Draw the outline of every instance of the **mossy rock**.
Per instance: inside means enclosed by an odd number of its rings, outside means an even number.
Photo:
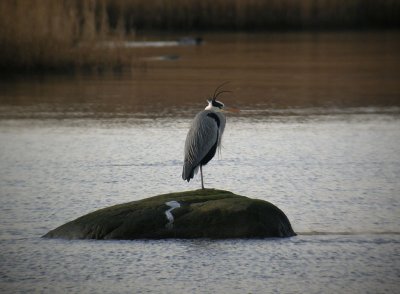
[[[276,237],[288,237],[296,235],[293,230],[287,217],[280,209],[268,202],[237,195],[228,191],[209,189],[159,195],[141,200],[117,205],[95,211],[63,225],[47,233],[44,237],[49,238],[80,239],[123,239],[127,240],[138,239],[189,238],[253,238]],[[166,204],[171,201],[179,202],[180,207],[172,208]],[[173,217],[173,221],[167,219],[166,211],[170,211]]]

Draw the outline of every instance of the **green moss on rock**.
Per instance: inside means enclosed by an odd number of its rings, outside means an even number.
[[[173,238],[251,238],[274,237],[288,237],[296,235],[292,229],[290,222],[284,213],[271,203],[234,194],[228,191],[210,189],[171,193],[113,206],[95,211],[63,225],[47,233],[44,237],[49,238],[82,239],[150,239]],[[167,226],[169,222],[165,213],[170,207],[165,203],[169,201],[178,201],[181,206],[170,211],[174,218],[172,226]]]

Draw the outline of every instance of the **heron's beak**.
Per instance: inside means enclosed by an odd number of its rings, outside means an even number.
[[[240,109],[236,108],[224,107],[222,110],[222,112],[225,112],[237,114],[240,112]]]

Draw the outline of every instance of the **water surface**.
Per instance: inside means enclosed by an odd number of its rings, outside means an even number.
[[[319,108],[328,109],[356,107],[383,107],[400,106],[400,32],[381,32],[357,33],[293,33],[279,34],[275,33],[243,34],[205,34],[203,45],[147,48],[133,48],[137,55],[137,63],[131,75],[99,75],[95,77],[83,74],[66,78],[62,76],[39,76],[35,78],[14,77],[0,81],[0,116],[21,118],[30,117],[42,118],[47,117],[93,117],[139,115],[148,117],[181,116],[192,117],[194,112],[204,106],[204,100],[212,94],[217,86],[226,81],[231,82],[222,89],[233,92],[222,96],[225,102],[245,110],[266,109],[281,110],[297,108]],[[179,38],[173,35],[156,35],[143,40],[163,40],[167,42]],[[173,60],[156,58],[174,56]]]
[[[177,292],[224,293],[397,293],[400,277],[400,146],[400,126],[398,33],[387,33],[251,35],[209,35],[202,46],[139,49],[138,56],[141,66],[130,75],[17,78],[3,80],[0,84],[0,287],[4,293],[28,292],[109,293]],[[226,103],[244,109],[239,115],[229,116],[221,155],[204,167],[205,185],[272,202],[287,214],[298,236],[287,239],[234,240],[84,241],[46,240],[39,237],[53,228],[96,209],[163,193],[200,188],[198,177],[189,183],[181,179],[184,140],[191,120],[217,85],[226,80],[232,81],[225,87],[233,92],[220,98]],[[179,55],[177,60],[148,60],[149,56]]]

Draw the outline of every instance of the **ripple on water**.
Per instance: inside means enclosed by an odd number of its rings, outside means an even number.
[[[330,292],[396,292],[398,284],[400,256],[398,179],[400,175],[399,119],[379,114],[363,115],[354,120],[324,119],[293,121],[252,120],[245,118],[231,119],[227,127],[221,157],[212,161],[204,169],[206,186],[221,188],[274,203],[287,214],[299,236],[290,239],[213,241],[207,240],[132,241],[109,242],[44,240],[38,237],[66,222],[98,208],[168,192],[199,188],[199,178],[187,183],[180,179],[183,141],[175,139],[185,137],[189,120],[169,121],[170,128],[149,125],[131,124],[126,129],[112,123],[108,128],[100,124],[66,125],[62,123],[38,126],[1,124],[0,129],[1,162],[0,233],[0,285],[4,293],[35,291],[52,293],[64,289],[71,293],[94,292],[156,292],[175,293],[183,289],[190,292],[305,292],[309,293]]]

